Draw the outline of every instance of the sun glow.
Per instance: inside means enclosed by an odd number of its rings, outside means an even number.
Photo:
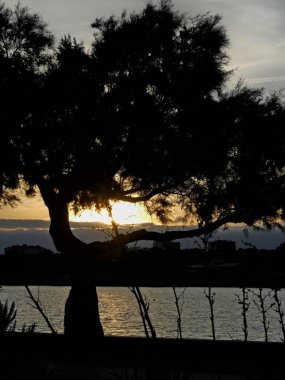
[[[125,202],[118,202],[112,205],[112,211],[113,219],[118,225],[125,224],[137,224],[151,222],[151,218],[147,214],[143,207],[139,205]],[[106,209],[104,209],[100,212],[90,209],[88,210],[84,210],[76,216],[71,212],[70,216],[70,220],[76,222],[99,222],[109,224],[111,224],[111,219]]]

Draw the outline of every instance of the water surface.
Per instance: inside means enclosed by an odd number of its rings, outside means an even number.
[[[98,293],[102,324],[106,335],[115,336],[144,336],[144,330],[137,303],[134,296],[128,288],[98,287]],[[214,296],[214,311],[215,333],[217,339],[244,340],[242,312],[242,305],[238,303],[237,295],[241,295],[241,289],[225,288],[213,288]],[[205,288],[186,288],[184,298],[180,297],[180,306],[183,302],[182,317],[182,325],[183,337],[188,338],[211,339],[212,333],[209,303],[204,293]],[[140,288],[149,305],[149,313],[158,337],[177,338],[177,313],[175,305],[175,300],[172,288]],[[5,286],[0,293],[0,298],[3,302],[6,298],[10,302],[14,301],[17,309],[17,329],[20,330],[23,324],[36,323],[36,331],[49,332],[47,325],[33,305],[24,287],[18,286]],[[42,287],[32,286],[30,288],[35,296],[40,300],[50,320],[58,332],[63,333],[64,306],[70,287],[40,286]],[[249,309],[247,314],[248,332],[248,340],[264,341],[264,330],[261,322],[262,316],[254,302],[258,302],[252,291],[258,293],[258,289],[252,289],[249,293]],[[271,308],[268,312],[269,329],[268,333],[270,341],[280,341],[282,336],[278,314]],[[267,307],[273,302],[273,298],[267,300]],[[179,296],[184,288],[176,288]],[[285,292],[281,291],[280,298],[284,298]],[[265,294],[270,289],[264,289]]]

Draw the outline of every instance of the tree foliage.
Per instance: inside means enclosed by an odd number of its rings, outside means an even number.
[[[214,106],[212,93],[220,89],[228,74],[224,67],[227,59],[225,51],[228,42],[218,17],[207,16],[197,17],[189,22],[173,11],[166,1],[159,7],[148,5],[142,13],[128,17],[124,14],[120,19],[97,20],[92,24],[98,31],[91,53],[87,53],[80,44],[68,37],[62,40],[56,51],[54,64],[49,67],[42,90],[41,103],[36,103],[32,118],[26,128],[27,134],[22,149],[28,148],[24,154],[32,177],[25,176],[26,181],[33,186],[43,179],[68,202],[73,202],[76,208],[95,205],[99,208],[107,205],[110,199],[134,200],[129,196],[133,194],[143,199],[174,189],[188,178],[188,172],[198,173],[202,165],[200,148],[202,141],[206,149],[212,149],[213,134],[207,125],[207,109]]]
[[[16,5],[14,10],[6,7],[4,3],[0,3],[0,74],[1,102],[1,129],[0,152],[0,199],[4,204],[16,202],[16,196],[10,190],[14,190],[19,186],[19,182],[22,171],[22,153],[18,143],[24,130],[24,124],[31,115],[32,107],[33,102],[36,96],[36,84],[40,75],[40,70],[47,61],[47,50],[52,46],[53,38],[51,34],[47,29],[45,24],[39,15],[31,13],[26,7],[21,7],[20,4]]]
[[[201,181],[195,181],[190,187],[185,207],[189,208],[189,212],[196,212],[204,224],[210,222],[214,219],[227,217],[228,221],[243,223],[249,226],[260,223],[269,228],[276,226],[282,227],[282,220],[284,220],[284,151],[284,108],[280,97],[276,93],[266,98],[262,90],[249,89],[240,82],[233,91],[223,94],[219,100],[226,128],[227,150],[227,158],[224,164],[224,168],[216,175],[210,174]]]
[[[227,50],[229,42],[219,16],[207,14],[189,18],[175,11],[170,1],[162,1],[157,5],[149,4],[139,13],[95,20],[92,25],[95,31],[92,47],[87,51],[82,44],[67,36],[51,51],[53,39],[41,18],[18,5],[13,12],[1,4],[0,13],[0,61],[2,68],[0,82],[2,91],[7,95],[2,102],[1,177],[2,201],[13,201],[13,193],[7,191],[23,185],[29,195],[39,190],[50,212],[52,236],[59,250],[68,250],[75,241],[68,224],[68,208],[73,207],[75,211],[92,206],[98,209],[105,207],[110,209],[112,201],[144,202],[148,211],[166,222],[173,206],[179,205],[187,214],[196,218],[200,227],[194,234],[206,233],[228,222],[251,224],[261,222],[270,228],[284,218],[284,108],[279,96],[275,94],[266,98],[262,90],[249,88],[240,83],[231,91],[226,91],[226,83],[229,76]],[[194,232],[161,236],[143,231],[118,238],[121,244],[140,238],[159,239],[193,236]]]

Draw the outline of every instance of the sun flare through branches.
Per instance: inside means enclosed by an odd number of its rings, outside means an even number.
[[[113,204],[112,209],[113,220],[119,225],[126,224],[138,224],[151,222],[151,219],[142,206],[133,204],[130,204],[126,202],[118,202]],[[74,222],[99,222],[109,224],[111,224],[112,221],[106,209],[103,209],[99,212],[93,209],[90,209],[81,211],[77,216],[71,210],[70,216],[70,220]]]

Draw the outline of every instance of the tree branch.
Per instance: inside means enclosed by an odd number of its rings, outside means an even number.
[[[225,224],[230,223],[242,223],[242,218],[236,214],[232,214],[207,224],[206,226],[193,229],[185,230],[161,232],[148,231],[144,229],[132,232],[128,234],[123,235],[121,234],[109,242],[107,242],[111,245],[123,245],[140,240],[167,241],[188,238],[196,237],[204,234],[208,234],[214,231]]]
[[[35,298],[30,289],[28,285],[24,285],[29,295],[29,297],[33,302],[35,306],[34,306],[40,313],[47,324],[52,333],[53,334],[57,334],[57,332],[51,323],[41,304],[41,302]]]
[[[166,188],[160,188],[152,190],[147,194],[142,196],[140,196],[134,197],[126,195],[126,193],[130,193],[130,191],[127,191],[120,195],[116,195],[112,196],[112,199],[118,201],[122,201],[132,203],[144,202],[149,200],[156,195],[161,194],[164,190],[165,192]]]
[[[122,194],[124,195],[122,196],[125,196],[139,192],[144,190],[144,188],[140,186],[140,187],[135,188],[127,190],[124,190]]]

